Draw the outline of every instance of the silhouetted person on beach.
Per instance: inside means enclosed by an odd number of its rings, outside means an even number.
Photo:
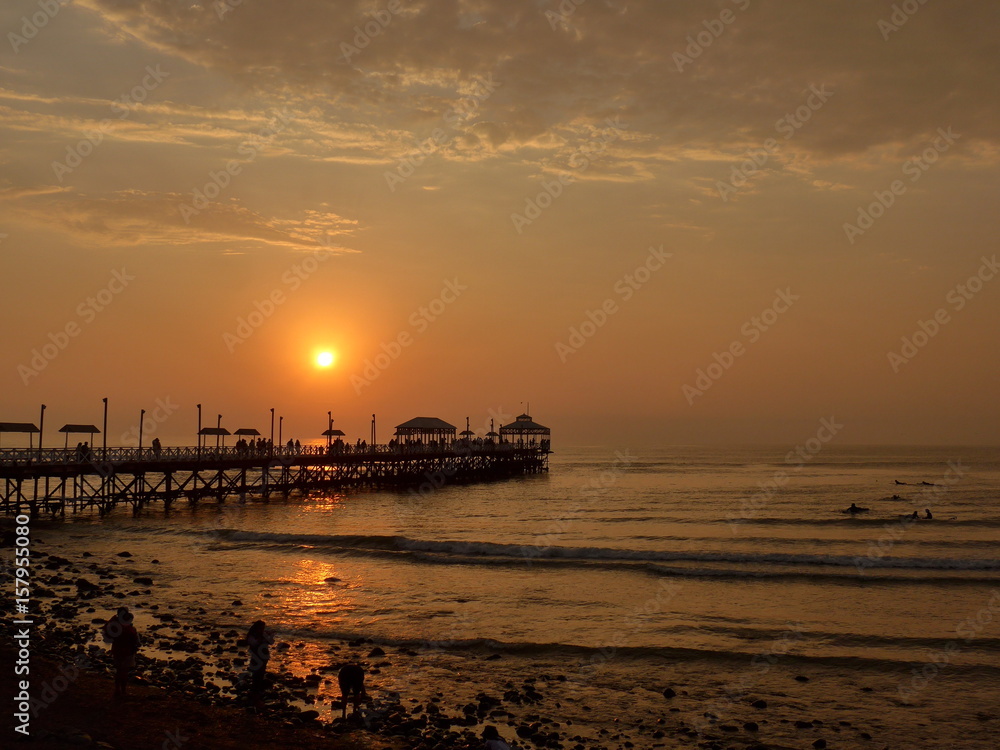
[[[348,701],[352,699],[354,706],[354,713],[358,712],[361,701],[367,697],[364,685],[365,673],[363,668],[355,663],[343,666],[338,674],[338,682],[340,687],[342,702],[342,718],[346,718]]]
[[[495,726],[486,726],[482,732],[482,736],[485,741],[484,750],[510,750],[509,746],[501,737]]]
[[[105,643],[112,644],[117,637],[122,633],[122,617],[130,612],[127,606],[122,606],[117,609],[116,614],[111,617],[105,624],[102,629],[102,635]]]
[[[123,698],[126,693],[127,682],[130,670],[135,667],[135,657],[141,643],[137,632],[133,624],[133,615],[127,611],[117,619],[120,626],[120,633],[113,638],[111,649],[112,658],[115,668],[115,688],[114,697]]]
[[[258,707],[261,702],[264,688],[264,681],[269,654],[269,647],[274,641],[274,636],[270,631],[266,630],[264,621],[258,620],[253,623],[248,632],[246,639],[248,648],[249,666],[251,677],[250,700],[252,705]]]

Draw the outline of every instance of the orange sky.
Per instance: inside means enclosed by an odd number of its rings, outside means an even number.
[[[328,409],[349,438],[366,437],[372,411],[385,438],[391,425],[421,414],[482,428],[493,414],[509,419],[529,400],[534,418],[553,428],[555,444],[801,443],[829,416],[844,424],[838,443],[997,444],[1000,294],[996,253],[998,15],[995,3],[785,2],[754,0],[695,2],[459,0],[436,2],[142,2],[138,0],[14,1],[0,9],[0,263],[3,315],[0,421],[36,421],[45,402],[47,445],[64,422],[101,422],[101,397],[111,398],[110,444],[126,442],[142,408],[172,412],[150,429],[166,443],[193,442],[198,402],[212,423],[269,430],[269,408],[285,416],[285,435],[309,440],[325,428]],[[337,352],[335,367],[318,369],[313,357],[324,348]]]

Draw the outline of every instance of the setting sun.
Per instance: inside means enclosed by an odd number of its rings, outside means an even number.
[[[317,366],[324,368],[330,367],[335,362],[335,354],[330,351],[321,351],[316,357],[316,362]]]

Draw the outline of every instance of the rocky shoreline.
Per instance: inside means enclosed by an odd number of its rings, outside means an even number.
[[[496,725],[513,748],[551,748],[555,750],[623,750],[628,748],[693,747],[715,750],[780,750],[790,748],[887,747],[850,720],[831,724],[800,714],[802,701],[765,692],[771,702],[750,694],[727,706],[727,716],[713,714],[712,705],[682,687],[662,689],[662,705],[650,719],[616,719],[602,727],[579,719],[592,709],[584,703],[595,694],[581,695],[566,675],[537,673],[483,691],[475,676],[450,679],[431,695],[402,695],[384,689],[372,690],[373,701],[359,715],[341,719],[336,674],[342,664],[358,662],[377,683],[379,674],[405,675],[407,670],[444,669],[431,653],[355,639],[332,647],[324,665],[296,675],[289,667],[313,645],[279,635],[268,670],[270,680],[263,707],[257,715],[246,700],[244,630],[232,626],[209,628],[203,622],[239,623],[248,619],[240,601],[229,602],[217,613],[194,601],[188,608],[157,604],[155,576],[145,574],[160,565],[155,559],[138,561],[126,549],[103,561],[84,551],[76,559],[42,551],[47,546],[36,536],[32,560],[32,594],[35,624],[33,652],[53,665],[95,677],[111,674],[110,655],[98,637],[101,625],[122,602],[143,618],[139,628],[145,644],[138,657],[132,705],[148,700],[149,691],[159,691],[194,706],[232,711],[241,721],[249,717],[275,727],[309,731],[311,746],[408,748],[431,750],[482,748],[481,732],[484,724]],[[485,662],[509,658],[499,653],[474,653],[461,658],[480,663],[484,677],[491,669]],[[107,688],[97,699],[111,704],[110,680]],[[128,747],[92,743],[91,747]]]

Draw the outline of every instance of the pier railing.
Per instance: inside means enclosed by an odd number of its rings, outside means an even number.
[[[192,446],[155,448],[149,447],[128,447],[77,449],[57,449],[0,448],[0,467],[56,465],[141,462],[148,463],[167,463],[201,461],[217,461],[221,459],[253,459],[272,458],[287,460],[333,456],[412,456],[457,453],[504,453],[527,449],[534,450],[547,449],[546,440],[541,445],[535,441],[494,443],[485,442],[456,441],[435,445],[422,444],[364,445],[302,446],[298,448],[285,446],[263,447],[199,447]]]

